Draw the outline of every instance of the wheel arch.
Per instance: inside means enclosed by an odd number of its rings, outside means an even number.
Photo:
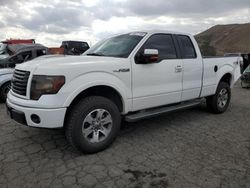
[[[5,84],[9,82],[11,82],[11,77],[12,79],[13,74],[3,74],[5,75],[0,75],[0,88]]]
[[[0,100],[6,101],[5,100],[7,99],[5,97],[8,97],[6,96],[2,93],[6,92],[2,89],[4,89],[6,85],[9,86],[6,84],[11,84],[11,81],[10,80],[6,80],[6,81],[1,83],[0,88]],[[10,90],[10,85],[9,88]],[[4,97],[2,96],[4,95]]]
[[[65,117],[65,121],[67,121],[68,114],[69,114],[74,105],[78,103],[80,100],[89,96],[101,96],[109,99],[115,103],[121,113],[125,111],[125,103],[121,94],[114,88],[110,86],[104,85],[97,85],[85,89],[76,95],[69,105],[67,109]]]
[[[217,74],[217,85],[216,89],[218,87],[219,83],[223,81],[224,82],[229,84],[230,88],[232,87],[235,81],[234,80],[234,69],[233,65],[229,64],[224,64],[226,65],[221,66],[218,71]]]
[[[229,73],[226,73],[221,77],[219,82],[223,82],[227,83],[231,86],[232,81],[233,77],[231,73],[227,72]]]
[[[118,107],[121,113],[124,109],[124,102],[122,96],[117,90],[110,86],[104,85],[97,85],[85,89],[78,94],[71,102],[69,106],[69,107],[73,105],[83,98],[90,96],[102,96],[107,98],[113,101]]]
[[[1,90],[3,86],[8,83],[11,83],[11,80],[7,80],[1,83],[0,84],[0,88]]]

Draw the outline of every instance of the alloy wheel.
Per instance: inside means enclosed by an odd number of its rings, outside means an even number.
[[[112,118],[110,114],[107,110],[103,109],[96,109],[92,111],[85,117],[85,118],[82,125],[82,132],[86,140],[91,143],[98,143],[106,139],[109,135],[111,131],[113,124]]]

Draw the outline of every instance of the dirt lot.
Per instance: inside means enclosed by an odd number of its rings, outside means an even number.
[[[220,116],[208,113],[203,105],[197,108],[170,114],[132,124],[125,123],[116,141],[109,149],[94,155],[82,155],[76,152],[67,144],[62,130],[45,130],[25,127],[13,122],[6,116],[4,103],[0,105],[0,187],[63,187],[156,187],[250,187],[250,91],[236,86],[233,91],[232,100],[229,110]]]

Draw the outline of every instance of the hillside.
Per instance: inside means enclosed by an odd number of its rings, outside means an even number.
[[[250,53],[250,23],[245,23],[247,24],[241,24],[221,25],[217,25],[195,36],[198,42],[202,52],[202,55],[222,55],[226,53],[234,53],[238,52],[245,53]]]

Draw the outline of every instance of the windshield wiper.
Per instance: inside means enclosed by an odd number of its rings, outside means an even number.
[[[89,53],[85,55],[94,56],[104,56],[104,54],[100,53]]]

